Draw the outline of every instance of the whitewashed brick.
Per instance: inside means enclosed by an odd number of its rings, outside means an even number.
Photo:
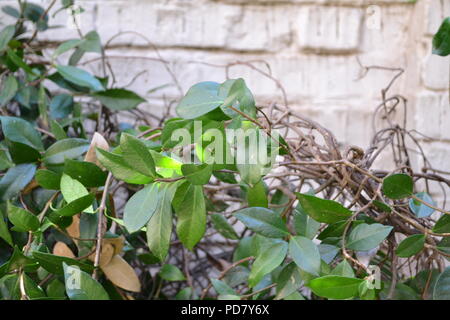
[[[300,47],[305,50],[312,50],[315,52],[328,52],[332,53],[338,51],[347,52],[357,50],[359,44],[362,21],[362,12],[359,8],[316,6],[310,6],[301,11],[297,19],[297,25],[298,39]]]
[[[426,25],[426,35],[433,35],[436,33],[445,17],[450,16],[450,2],[445,0],[429,0],[428,3]]]
[[[420,132],[430,139],[450,141],[450,111],[449,98],[448,94],[437,94],[428,92],[424,92],[419,95],[416,102],[414,115],[417,129]]]
[[[449,79],[450,61],[450,57],[443,57],[435,55],[429,53],[425,59],[422,70],[422,79],[424,86],[430,89],[435,90],[448,90],[450,78]]]

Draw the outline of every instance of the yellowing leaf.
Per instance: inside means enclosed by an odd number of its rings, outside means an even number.
[[[95,132],[93,136],[88,150],[85,156],[85,157],[84,161],[94,163],[99,166],[103,168],[101,164],[98,160],[96,154],[96,148],[99,148],[108,151],[109,149],[109,145],[108,143],[102,135],[97,132]]]
[[[53,254],[55,255],[62,256],[70,258],[75,258],[75,256],[71,249],[63,242],[60,241],[56,243],[53,249]]]

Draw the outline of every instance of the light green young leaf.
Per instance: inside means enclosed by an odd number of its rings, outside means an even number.
[[[351,298],[357,295],[359,286],[364,280],[363,279],[351,278],[333,275],[328,275],[320,278],[316,278],[310,281],[308,285],[314,293],[318,296],[327,298],[332,299],[346,299]]]
[[[64,200],[68,203],[70,203],[89,194],[88,190],[77,180],[70,177],[69,175],[63,174],[61,178],[60,185],[62,195],[63,193]],[[94,213],[94,210],[92,206],[89,206],[84,212],[90,213]]]

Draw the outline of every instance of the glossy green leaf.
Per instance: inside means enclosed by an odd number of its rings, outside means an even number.
[[[278,276],[276,281],[277,285],[277,292],[275,300],[279,300],[283,299],[297,291],[301,286],[303,282],[299,269],[295,263],[291,262],[283,267]]]
[[[211,279],[211,283],[218,294],[223,296],[224,295],[236,295],[236,293],[228,284],[221,280],[217,279]]]
[[[132,165],[135,170],[142,174],[153,178],[156,174],[155,168],[155,164],[152,156],[144,143],[137,138],[131,135],[125,133],[121,135],[121,144],[120,146],[123,153],[124,160]]]
[[[53,54],[53,57],[57,57],[62,54],[66,52],[79,46],[83,41],[82,39],[71,39],[60,44],[57,48]]]
[[[433,299],[436,300],[450,300],[450,267],[447,267],[438,277],[434,288],[433,295]]]
[[[318,296],[327,298],[332,299],[346,299],[354,297],[358,294],[358,290],[360,283],[364,281],[362,279],[343,277],[341,276],[330,275],[318,278],[317,278],[310,281],[308,286],[310,287],[314,294]]]
[[[93,271],[93,266],[67,257],[59,256],[47,253],[36,251],[32,252],[33,258],[37,260],[40,266],[49,272],[58,275],[64,275],[63,264],[64,263],[74,266],[73,265],[79,266],[81,270],[90,273]]]
[[[99,168],[98,166],[93,163],[89,162],[67,159],[64,166],[64,173],[77,180],[82,183],[85,187],[89,188],[98,187],[104,186],[107,178],[107,173]]]
[[[265,208],[257,207],[253,207],[251,208],[247,208],[240,210],[233,215],[250,229],[257,233],[269,238],[283,238],[289,234],[285,224],[279,215],[271,210]]]
[[[265,275],[271,272],[281,264],[285,258],[288,250],[288,243],[282,241],[278,241],[274,243],[274,244],[267,248],[257,256],[252,266],[248,281],[250,287],[255,287],[262,279]]]
[[[313,196],[312,195],[296,193],[298,199],[304,211],[312,218],[318,222],[327,223],[329,224],[332,223],[347,219],[352,215],[351,211],[343,206],[339,203],[335,201],[323,199]]]
[[[407,258],[405,257],[410,257],[416,254],[421,251],[424,247],[426,236],[423,234],[416,234],[418,235],[413,235],[408,237],[401,242],[398,246],[395,252],[397,256]]]
[[[150,250],[161,262],[165,260],[170,246],[170,241],[172,229],[172,211],[171,204],[176,188],[176,183],[174,184],[165,184],[160,187],[160,199],[155,212],[147,224],[147,242]]]
[[[55,190],[59,190],[60,186],[61,174],[56,173],[52,171],[44,169],[41,169],[36,172],[35,178],[38,184],[42,187],[46,189]]]
[[[14,230],[21,232],[31,231],[35,231],[40,228],[40,224],[39,219],[35,215],[28,211],[24,209],[20,208],[8,203],[7,207],[8,217],[9,221],[14,225]]]
[[[434,211],[435,210],[421,202],[420,202],[415,199],[411,198],[409,201],[409,206],[411,210],[418,218],[422,218],[430,216]],[[432,198],[425,192],[422,192],[415,194],[416,197],[433,206],[436,206],[436,204]]]
[[[104,167],[106,167],[114,176],[116,178],[132,184],[146,184],[152,181],[152,178],[146,176],[136,171],[132,165],[124,160],[123,156],[119,155],[97,148],[96,153],[98,159]]]
[[[33,178],[36,171],[36,165],[32,164],[21,164],[16,166],[9,169],[4,176],[0,179],[0,199],[4,201],[16,196],[22,189],[24,189]]]
[[[136,232],[146,225],[152,216],[155,212],[158,206],[159,202],[159,189],[158,184],[154,183],[147,186],[143,189],[134,194],[128,201],[125,206],[124,211],[124,216],[123,220],[125,226],[130,233]]]
[[[76,214],[83,212],[87,212],[90,207],[92,208],[92,203],[95,199],[94,195],[90,194],[86,194],[88,195],[83,196],[72,201],[62,208],[59,209],[55,211],[55,213],[61,216],[68,217],[74,216]]]
[[[238,234],[237,236],[236,232],[233,227],[229,224],[227,220],[223,215],[219,214],[214,214],[210,215],[211,220],[214,227],[220,234],[226,238],[234,240],[238,240]]]
[[[71,66],[67,66],[57,65],[56,68],[59,74],[65,79],[70,82],[83,87],[87,87],[94,91],[102,91],[104,90],[103,86],[100,81],[88,72],[78,68]]]
[[[13,240],[9,231],[8,228],[7,222],[5,220],[1,211],[0,213],[0,238],[1,238],[6,241],[9,245],[13,246]]]
[[[131,91],[123,89],[109,89],[109,90],[98,92],[92,95],[97,98],[101,103],[110,109],[115,111],[126,110],[134,109],[140,104],[147,101],[135,93]]]
[[[0,116],[2,127],[3,132],[6,138],[11,141],[21,143],[29,146],[37,150],[42,151],[44,148],[41,140],[41,136],[38,132],[30,123],[22,119],[14,117],[6,117],[2,116],[1,118]]]
[[[316,244],[313,243],[310,239],[300,236],[295,236],[297,237],[292,237],[289,243],[289,254],[299,268],[313,275],[318,276],[320,271],[321,259],[320,253]]]
[[[109,300],[109,297],[107,293],[100,283],[95,280],[88,274],[80,270],[79,268],[63,263],[64,273],[66,292],[69,299],[74,300]]]
[[[7,26],[0,31],[0,52],[4,50],[8,45],[9,41],[13,39],[15,32],[15,25],[11,25]]]
[[[53,134],[57,140],[61,140],[66,139],[68,138],[67,134],[64,130],[64,129],[57,121],[52,119],[51,121],[50,119],[50,129]]]
[[[320,223],[315,220],[308,215],[303,209],[300,203],[299,203],[294,211],[294,216],[293,214],[294,222],[294,228],[298,235],[303,236],[307,238],[312,239],[315,237],[320,227]]]
[[[176,266],[170,264],[166,264],[162,266],[160,270],[159,275],[162,279],[169,281],[182,281],[186,280],[186,279],[184,275]]]
[[[436,233],[450,233],[450,215],[443,214],[436,223],[433,228],[432,231]]]
[[[194,164],[183,164],[181,168],[183,175],[185,175],[186,179],[194,185],[203,185],[208,183],[212,174],[212,166],[207,164],[196,165]]]
[[[18,90],[18,83],[15,77],[11,75],[7,77],[6,78],[2,85],[2,89],[0,93],[0,107],[3,107],[8,104],[11,100],[16,94]]]
[[[83,40],[81,44],[80,45],[80,49],[81,49],[86,52],[102,53],[102,47],[100,38],[99,34],[95,31],[90,31],[85,35]]]
[[[76,138],[69,138],[67,139],[59,140],[49,147],[45,152],[43,161],[47,164],[52,165],[63,164],[66,159],[75,159],[79,157],[85,153],[89,148],[89,143],[87,140]]]
[[[72,112],[74,103],[73,98],[71,95],[67,94],[61,94],[53,97],[50,104],[50,114],[51,118],[56,119],[60,119],[68,117]]]
[[[360,251],[367,251],[372,249],[376,247],[389,235],[393,228],[392,226],[385,226],[381,224],[377,223],[373,224],[367,224],[363,223],[355,227],[351,232],[348,238],[346,245],[348,249]]]
[[[442,23],[438,31],[434,36],[433,39],[433,49],[432,53],[438,55],[442,56],[446,56],[450,54],[450,17],[447,17]]]
[[[201,240],[206,230],[206,212],[205,201],[202,186],[190,185],[183,200],[178,207],[175,208],[177,219],[177,224],[176,228],[177,234],[182,243],[189,249],[192,250],[195,245]]]
[[[347,260],[345,259],[344,259],[331,271],[331,275],[335,275],[344,277],[353,278],[355,277],[355,274],[351,266]]]
[[[213,110],[217,108],[223,103],[224,99],[218,96],[218,93],[220,85],[219,83],[211,82],[201,82],[191,87],[176,108],[176,111],[179,116],[185,119],[194,119],[206,114]]]
[[[411,177],[405,174],[395,174],[384,178],[382,188],[383,192],[388,198],[393,199],[402,199],[411,196],[413,193],[413,181]]]

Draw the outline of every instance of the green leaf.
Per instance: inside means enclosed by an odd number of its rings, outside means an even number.
[[[51,165],[63,164],[66,159],[74,159],[79,157],[85,153],[89,148],[89,143],[87,140],[75,138],[69,138],[58,141],[48,148],[44,154],[44,158],[43,160],[46,164]]]
[[[320,227],[320,223],[315,220],[308,215],[303,209],[300,203],[299,203],[294,211],[294,228],[298,235],[303,236],[312,240],[316,235]]]
[[[67,66],[57,65],[56,68],[59,74],[65,79],[70,82],[83,87],[87,87],[94,91],[102,91],[104,90],[103,86],[99,80],[89,73],[81,69],[71,66]]]
[[[280,300],[285,298],[289,296],[298,290],[301,286],[303,281],[301,277],[300,270],[294,262],[285,265],[279,274],[276,281],[277,285],[276,289],[277,293],[275,299],[276,300]]]
[[[258,255],[252,266],[248,281],[250,287],[255,287],[263,278],[267,274],[271,272],[281,264],[285,258],[288,250],[288,244],[284,241],[277,241]]]
[[[432,231],[436,233],[450,233],[450,215],[443,214],[436,223],[433,228]]]
[[[191,87],[186,94],[179,103],[176,109],[177,115],[185,119],[194,119],[206,114],[212,111],[220,106],[224,101],[224,99],[218,96],[220,84],[215,82],[201,82]]]
[[[234,216],[250,229],[257,233],[269,238],[283,238],[289,234],[285,224],[279,215],[271,210],[265,208],[255,207],[243,209],[235,213]]]
[[[30,123],[22,119],[14,117],[6,117],[2,116],[1,118],[0,116],[2,127],[3,132],[6,138],[11,141],[24,144],[29,146],[37,150],[42,151],[44,148],[41,139],[41,135],[33,127]]]
[[[54,190],[58,190],[60,189],[60,185],[61,175],[52,171],[44,169],[41,169],[36,172],[35,178],[38,184],[42,187],[46,189]]]
[[[160,187],[160,199],[156,210],[147,225],[147,240],[150,251],[161,261],[164,261],[168,253],[172,229],[172,213],[171,202],[175,192],[176,183],[174,184],[165,184]]]
[[[13,241],[10,232],[9,232],[7,223],[4,218],[2,212],[0,212],[0,238],[1,238],[7,242],[10,246],[13,246]]]
[[[193,291],[192,288],[188,287],[186,287],[178,292],[175,297],[175,300],[191,300],[193,295]]]
[[[219,91],[219,96],[226,97],[223,103],[220,107],[225,114],[231,118],[234,118],[240,115],[235,111],[228,107],[231,106],[237,109],[251,117],[256,119],[256,114],[255,101],[253,96],[251,92],[246,85],[245,80],[241,79],[232,79],[228,80],[221,85]]]
[[[383,192],[388,198],[396,200],[397,199],[402,199],[411,196],[413,193],[413,181],[411,177],[405,174],[395,174],[384,178],[382,188]]]
[[[211,283],[218,294],[223,296],[224,295],[236,295],[236,293],[228,284],[221,280],[217,279],[211,279]]]
[[[79,39],[71,39],[60,44],[53,54],[53,58],[54,56],[55,58],[64,53],[70,50],[79,46],[85,40]]]
[[[207,164],[196,165],[194,164],[183,164],[181,168],[183,174],[189,182],[190,182],[194,185],[203,185],[208,183],[212,174],[212,166]]]
[[[219,214],[214,214],[210,215],[211,220],[214,227],[220,234],[226,238],[234,240],[236,240],[239,238],[234,229],[228,222],[226,218],[223,215]]]
[[[310,239],[300,236],[295,236],[297,237],[292,237],[289,243],[289,254],[300,269],[304,270],[304,271],[317,276],[319,275],[321,263],[321,257],[318,248]]]
[[[99,168],[98,166],[93,163],[89,162],[67,159],[65,162],[64,173],[77,180],[82,183],[85,187],[89,188],[98,187],[104,186],[107,178],[107,173]]]
[[[411,198],[409,201],[409,206],[411,210],[418,218],[422,218],[430,216],[434,211],[432,208],[420,202],[415,199]],[[436,204],[430,196],[425,192],[422,192],[415,194],[416,197],[433,206],[436,206]]]
[[[102,53],[102,47],[100,37],[96,31],[91,31],[85,35],[83,40],[81,44],[80,45],[80,49],[81,49],[86,52]]]
[[[9,42],[13,39],[15,32],[15,25],[8,25],[10,26],[6,26],[0,33],[0,52],[7,48]]]
[[[88,194],[72,201],[62,208],[55,211],[55,213],[61,216],[68,217],[70,217],[76,214],[83,212],[88,212],[88,208],[91,207],[92,209],[92,203],[95,199],[94,195],[90,194]]]
[[[54,135],[57,140],[61,140],[66,139],[68,138],[66,133],[63,128],[57,121],[52,119],[51,121],[50,119],[50,127],[51,131]]]
[[[251,207],[261,207],[268,208],[268,199],[266,193],[266,189],[263,181],[261,180],[252,187],[249,186],[247,190],[247,198],[248,206]]]
[[[367,224],[363,223],[355,227],[351,232],[348,238],[346,245],[348,249],[359,251],[367,251],[372,249],[376,247],[389,235],[393,228],[392,226],[385,226],[381,224],[376,223],[372,224]]]
[[[343,276],[328,275],[320,278],[316,278],[310,281],[308,286],[310,287],[314,294],[318,296],[327,298],[332,299],[346,299],[351,298],[357,295],[359,286],[364,280],[355,278],[341,277]]]
[[[72,96],[68,94],[61,94],[53,97],[50,104],[50,114],[51,118],[56,119],[61,119],[66,118],[72,113],[74,104],[73,96]]]
[[[351,266],[346,259],[344,259],[331,271],[331,275],[344,276],[342,277],[354,278],[355,276],[354,272]]]
[[[433,40],[433,48],[432,53],[438,55],[442,56],[446,56],[450,54],[450,17],[447,17],[442,23],[437,33],[434,35]]]
[[[63,263],[65,283],[67,296],[72,300],[109,300],[109,297],[107,293],[100,283],[95,280],[88,274],[80,270],[79,268]]]
[[[404,257],[404,258],[412,256],[416,254],[422,250],[424,246],[426,237],[424,234],[416,234],[418,235],[413,235],[408,237],[401,242],[398,246],[396,250],[396,255],[399,257]]]
[[[176,214],[178,219],[176,228],[177,234],[184,246],[191,250],[202,238],[206,230],[206,210],[203,190],[202,186],[190,185],[183,200],[178,207],[175,208]]]
[[[64,284],[60,281],[58,279],[54,278],[54,279],[50,281],[46,288],[46,292],[49,298],[65,300],[66,298],[65,292],[65,288]]]
[[[351,211],[343,206],[339,203],[335,201],[322,199],[311,195],[305,194],[296,193],[298,199],[304,211],[316,221],[328,224],[338,222],[338,221],[348,219],[352,215]]]
[[[15,77],[11,75],[10,74],[4,81],[0,95],[0,107],[3,107],[7,105],[16,94],[18,90],[18,83]]]
[[[150,177],[156,177],[155,164],[153,158],[146,146],[146,145],[137,138],[131,135],[125,133],[121,135],[121,141],[120,147],[123,152],[123,156],[125,161],[132,164],[133,168],[140,173]]]
[[[33,258],[37,260],[40,266],[49,272],[58,275],[64,275],[63,264],[64,263],[74,266],[73,265],[79,266],[81,270],[90,273],[93,271],[93,266],[88,264],[83,263],[77,260],[70,258],[51,254],[37,251],[32,251]]]
[[[25,144],[14,142],[8,141],[7,144],[9,148],[9,152],[12,159],[15,164],[30,163],[40,161],[38,160],[42,157],[41,156],[40,152],[33,148]]]
[[[61,192],[66,202],[70,203],[89,194],[88,190],[78,181],[65,174],[63,174],[61,178],[60,186]],[[89,206],[84,212],[90,213],[94,213],[93,206]]]
[[[450,300],[450,267],[447,267],[438,277],[434,288],[433,295],[433,299],[436,300]]]
[[[170,264],[166,264],[161,267],[160,272],[159,274],[162,279],[169,281],[182,281],[186,280],[185,276],[183,274],[176,266]]]
[[[9,169],[4,176],[0,179],[0,199],[4,201],[16,196],[22,189],[24,189],[33,178],[36,171],[36,165],[32,164],[21,164],[16,166]]]
[[[124,160],[123,156],[119,155],[97,148],[96,153],[98,159],[104,167],[106,167],[114,176],[116,178],[132,184],[146,184],[152,181],[152,178],[143,175],[135,170],[134,169],[131,164],[130,164]]]
[[[115,111],[128,110],[136,108],[140,104],[147,101],[135,93],[131,91],[123,89],[109,89],[109,90],[98,92],[92,95],[93,97],[98,99],[101,103],[110,109]]]
[[[26,210],[12,205],[8,202],[7,206],[8,218],[11,223],[15,226],[14,229],[19,232],[34,231],[38,230],[40,226],[39,219],[35,215],[30,212]]]
[[[147,186],[143,189],[134,194],[128,201],[125,206],[124,211],[124,216],[123,220],[126,228],[130,233],[136,232],[146,225],[155,212],[158,206],[159,200],[159,189],[158,184],[154,183]]]

